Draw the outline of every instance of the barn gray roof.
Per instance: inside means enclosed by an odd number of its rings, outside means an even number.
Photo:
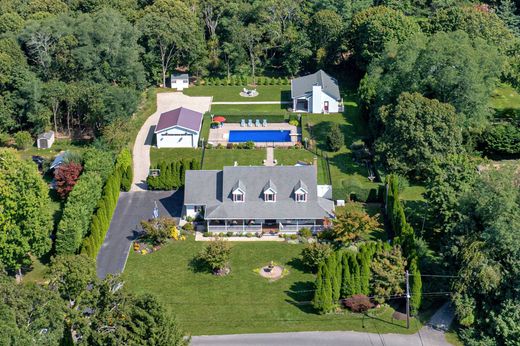
[[[332,216],[333,202],[317,196],[317,181],[316,170],[314,166],[277,166],[273,167],[257,166],[233,166],[225,168],[221,171],[190,170],[186,172],[185,195],[185,205],[206,205],[205,218],[209,220],[214,219],[319,219]],[[294,196],[294,188],[301,182],[305,183],[308,194],[307,202],[296,202]],[[232,201],[232,192],[237,186],[237,182],[242,183],[245,190],[244,202],[237,203]],[[274,188],[277,194],[276,202],[265,203],[263,194],[266,187]]]
[[[157,125],[155,129],[155,133],[162,131],[175,126],[178,126],[195,131],[199,131],[202,122],[203,114],[183,107],[179,108],[175,109],[161,114]]]
[[[337,80],[332,77],[326,73],[322,70],[316,71],[316,73],[301,77],[293,79],[291,82],[291,97],[296,98],[306,96],[306,94],[311,93],[313,85],[320,85],[325,93],[335,99],[339,101],[341,97]]]
[[[189,75],[185,73],[186,74],[172,74],[171,77],[172,80],[187,79],[189,79]]]
[[[38,136],[38,139],[45,139],[50,140],[54,135],[54,131],[48,131],[43,133]]]

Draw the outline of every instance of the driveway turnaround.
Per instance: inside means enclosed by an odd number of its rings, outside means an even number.
[[[97,257],[97,274],[99,278],[103,278],[110,273],[115,274],[123,272],[132,242],[136,237],[141,229],[139,224],[141,220],[152,218],[156,200],[160,216],[168,216],[176,218],[176,222],[181,214],[183,202],[183,190],[178,191],[152,191],[122,192],[119,197],[117,206],[111,221],[111,223],[103,244]]]
[[[157,111],[147,119],[139,131],[134,144],[133,151],[133,182],[131,191],[141,191],[146,190],[146,179],[148,175],[150,163],[150,149],[153,139],[155,127],[158,121],[160,114],[169,110],[183,107],[203,113],[209,111],[211,104],[212,97],[193,97],[187,96],[179,92],[173,92],[169,93],[157,93]]]

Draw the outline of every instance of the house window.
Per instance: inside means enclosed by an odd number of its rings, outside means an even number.
[[[238,192],[234,192],[232,196],[233,196],[233,201],[236,202],[244,202],[244,194],[240,192],[236,191]]]
[[[276,194],[272,192],[269,191],[264,193],[264,200],[267,202],[276,202]]]
[[[307,194],[305,193],[296,193],[295,195],[296,199],[296,202],[307,202]]]

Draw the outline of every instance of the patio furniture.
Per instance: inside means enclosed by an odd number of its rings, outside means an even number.
[[[253,125],[252,119],[248,119],[248,127],[252,127]]]
[[[265,119],[263,119],[262,126],[265,127],[267,126],[267,120]]]
[[[255,125],[256,127],[260,127],[261,125],[260,124],[260,120],[258,119],[255,120]]]
[[[245,127],[246,125],[245,119],[241,119],[240,125],[241,127]]]
[[[249,91],[248,89],[244,88],[243,87],[243,92],[247,94]]]

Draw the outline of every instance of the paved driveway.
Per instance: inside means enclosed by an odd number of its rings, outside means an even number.
[[[146,190],[146,179],[148,174],[150,163],[150,148],[152,143],[155,127],[158,121],[160,114],[166,111],[174,109],[182,106],[203,113],[209,111],[211,104],[212,97],[193,97],[187,96],[179,92],[173,92],[169,93],[157,93],[157,111],[148,118],[145,122],[137,135],[133,150],[133,182],[131,191],[141,191]]]
[[[121,273],[124,269],[132,240],[135,238],[140,229],[139,224],[141,220],[151,218],[154,206],[154,201],[157,201],[160,216],[170,216],[175,218],[179,218],[182,210],[183,200],[183,190],[178,191],[150,191],[122,192],[119,197],[118,203],[115,211],[108,231],[103,244],[97,257],[97,273],[98,277],[103,278],[109,273]]]

